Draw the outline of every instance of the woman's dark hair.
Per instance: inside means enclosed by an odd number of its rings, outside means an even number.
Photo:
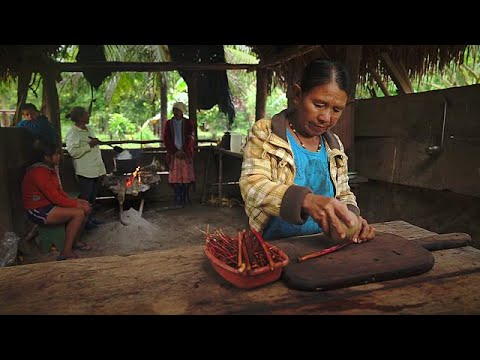
[[[327,84],[333,81],[337,84],[340,89],[346,92],[349,97],[350,95],[350,76],[347,69],[342,63],[335,61],[323,59],[316,59],[309,63],[304,70],[300,85],[302,92],[307,93],[314,87]]]
[[[40,140],[36,140],[33,144],[33,153],[35,161],[35,162],[42,161],[44,160],[44,156],[51,156],[58,152],[59,152],[59,147],[55,144],[48,142]]]
[[[21,106],[21,111],[26,110],[32,110],[38,112],[39,112],[36,106],[32,103],[26,103]]]
[[[81,120],[86,114],[88,114],[87,110],[85,110],[85,108],[77,106],[75,108],[74,106],[66,116],[66,118],[70,118],[72,121],[77,122]]]

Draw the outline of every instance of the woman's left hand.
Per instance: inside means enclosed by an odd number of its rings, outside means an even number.
[[[352,241],[356,243],[360,243],[368,241],[373,239],[376,231],[375,228],[371,227],[365,219],[360,216],[358,216],[358,221],[359,221],[361,225],[358,230],[356,234],[352,237]]]

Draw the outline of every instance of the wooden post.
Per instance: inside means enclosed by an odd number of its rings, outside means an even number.
[[[268,80],[267,73],[267,69],[257,69],[256,74],[257,81],[256,88],[256,113],[255,120],[261,119],[265,117],[266,107]]]
[[[56,76],[53,70],[47,70],[42,74],[43,88],[42,103],[42,107],[44,110],[44,115],[48,117],[49,121],[52,123],[57,135],[57,139],[58,143],[61,143],[61,131],[60,112],[59,99],[56,84]]]
[[[342,115],[340,120],[334,128],[334,132],[338,135],[343,142],[346,154],[349,156],[349,166],[352,170],[354,167],[353,145],[354,135],[354,102],[350,102],[346,107]],[[354,100],[356,88],[358,81],[360,62],[362,54],[362,45],[349,45],[346,49],[346,57],[344,62],[351,76],[350,96],[350,100]]]
[[[358,82],[360,63],[362,55],[362,45],[348,45],[346,51],[345,64],[349,71],[351,76],[351,84],[350,88],[351,100],[355,99],[356,86]]]
[[[13,123],[14,127],[21,119],[21,113],[20,109],[26,102],[28,92],[28,88],[32,75],[32,71],[26,70],[21,72],[18,76],[17,100],[17,105]]]
[[[166,80],[163,73],[161,73],[160,76],[160,93],[161,99],[160,97],[161,114],[159,128],[159,138],[163,140],[163,134],[165,123],[166,125],[168,109],[167,108],[168,104],[167,91],[167,85]]]
[[[223,190],[222,185],[223,187],[223,153],[221,149],[219,152],[219,162],[218,166],[219,170],[218,179],[218,194],[219,206],[222,206]]]
[[[193,121],[195,133],[195,145],[198,146],[198,136],[197,113],[197,85],[198,73],[192,71],[190,83],[189,81],[188,85],[189,113],[189,118]]]

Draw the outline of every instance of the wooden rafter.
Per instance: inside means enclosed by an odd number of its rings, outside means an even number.
[[[56,63],[54,66],[61,72],[79,72],[90,69],[111,71],[112,72],[155,72],[181,70],[201,71],[204,70],[240,70],[245,69],[252,71],[258,66],[255,64],[240,64],[218,63],[190,63],[168,62],[95,62],[83,63],[75,62],[73,63]]]
[[[369,68],[369,71],[373,78],[384,94],[386,96],[390,96],[387,86],[385,84],[376,70],[372,68]]]
[[[322,45],[300,45],[293,48],[289,48],[279,54],[278,54],[271,58],[267,63],[261,63],[257,66],[260,68],[266,68],[273,67],[291,60],[295,58],[303,56],[311,51],[320,49],[320,50],[325,57],[328,57],[325,51],[323,50]]]
[[[379,55],[382,60],[382,62],[398,89],[401,94],[407,94],[413,92],[413,87],[408,76],[406,71],[403,66],[399,63],[394,62],[388,54],[384,52]]]

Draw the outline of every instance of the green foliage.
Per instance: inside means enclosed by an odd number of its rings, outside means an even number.
[[[157,140],[158,138],[158,136],[153,132],[151,128],[147,127],[143,127],[145,128],[141,128],[136,134],[136,138],[138,138],[141,140]]]
[[[221,137],[226,130],[228,126],[228,121],[227,116],[223,113],[219,111],[218,106],[214,106],[211,110],[202,110],[198,111],[197,117],[197,121],[200,128],[204,129],[208,129],[210,131],[199,132],[198,135],[200,139],[210,138],[217,139]]]
[[[425,75],[421,78],[419,78],[412,82],[414,92],[421,92],[449,88],[454,87],[471,85],[480,83],[480,62],[478,61],[480,46],[471,46],[471,53],[465,53],[463,64],[457,65],[452,61],[449,66],[445,68],[443,72],[435,72],[430,75]],[[356,98],[371,98],[374,91],[377,98],[385,96],[374,80],[370,84],[363,86],[357,86],[356,94]],[[387,88],[390,95],[398,95],[398,90],[392,80],[388,78]]]
[[[112,139],[125,139],[127,135],[133,134],[138,128],[128,119],[121,114],[117,113],[113,113],[115,114],[110,114],[110,117],[108,125],[108,133]]]
[[[10,79],[6,81],[0,81],[0,108],[5,109],[16,109],[17,95],[16,97],[17,86],[16,82]]]

